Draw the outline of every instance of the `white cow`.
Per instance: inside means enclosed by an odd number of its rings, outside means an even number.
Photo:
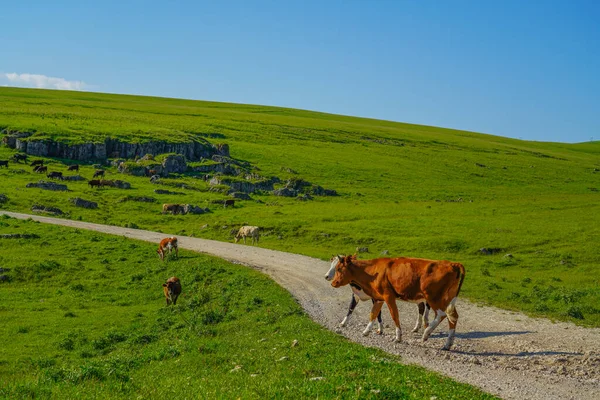
[[[235,243],[237,243],[241,237],[244,241],[244,245],[246,242],[246,237],[251,237],[252,239],[252,244],[258,244],[259,238],[259,227],[255,226],[242,226],[239,230],[237,234],[235,236]]]

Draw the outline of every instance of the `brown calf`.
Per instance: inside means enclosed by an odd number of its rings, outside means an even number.
[[[54,178],[62,180],[63,179],[63,175],[62,172],[54,171],[53,171],[47,174],[47,178],[54,179]]]
[[[67,170],[70,171],[79,171],[79,165],[75,164],[74,165],[70,165]]]
[[[94,173],[93,178],[99,177],[102,176],[102,178],[105,174],[105,171],[103,170],[96,170]]]
[[[101,183],[101,181],[99,180],[89,180],[88,183],[89,186],[92,187],[97,186],[95,187],[100,187]]]
[[[36,172],[39,173],[43,173],[47,172],[47,166],[39,165],[34,168],[35,173]]]
[[[164,258],[167,252],[170,254],[174,249],[175,253],[175,254],[178,259],[178,242],[176,237],[171,237],[169,238],[165,238],[160,241],[158,250],[157,251],[161,260],[164,260]]]
[[[178,297],[182,290],[181,284],[179,278],[175,277],[171,277],[162,285],[164,293],[166,298],[166,302],[167,306],[171,304],[175,305]]]
[[[375,300],[370,317],[370,321],[363,334],[367,336],[384,301],[387,305],[396,327],[396,341],[400,342],[402,336],[396,299],[412,302],[427,302],[436,313],[436,318],[424,332],[422,340],[426,341],[431,333],[444,318],[448,317],[449,325],[449,332],[447,341],[443,349],[448,350],[453,344],[458,315],[456,310],[455,303],[465,276],[465,270],[462,264],[448,261],[442,261],[413,258],[382,258],[370,260],[357,260],[355,256],[338,256],[339,262],[331,285],[336,288],[352,283],[359,286],[367,295]]]

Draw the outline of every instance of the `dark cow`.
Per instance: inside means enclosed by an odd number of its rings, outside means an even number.
[[[179,278],[175,277],[171,277],[162,285],[164,293],[166,298],[166,302],[167,306],[171,304],[176,305],[176,301],[182,290],[181,284]]]
[[[100,187],[100,185],[101,181],[99,180],[89,180],[88,183],[89,186],[92,187]]]
[[[0,167],[7,167],[8,169],[8,162],[9,164],[8,160],[0,160]]]
[[[224,200],[224,208],[230,207],[234,207],[235,203],[235,200],[231,199],[226,199],[228,200]]]
[[[363,334],[367,336],[376,317],[385,301],[396,326],[396,334],[395,341],[400,342],[402,336],[396,299],[413,302],[427,302],[436,313],[436,317],[425,331],[421,340],[426,341],[442,320],[448,317],[449,325],[448,337],[443,349],[449,350],[453,344],[458,316],[455,305],[461,287],[465,276],[465,270],[462,264],[454,262],[402,257],[398,258],[381,258],[370,260],[357,260],[355,256],[338,256],[335,274],[331,285],[336,288],[352,283],[360,287],[366,295],[375,300],[370,317],[370,321]]]
[[[39,165],[34,168],[35,173],[36,172],[39,173],[43,173],[47,172],[47,166]]]
[[[58,179],[63,180],[63,176],[62,172],[53,171],[47,174],[47,176],[48,178],[53,179]]]
[[[174,215],[179,213],[183,213],[183,208],[181,205],[177,204],[163,204],[162,210],[162,214],[165,214],[169,212]]]
[[[70,165],[67,170],[70,171],[79,171],[79,165],[77,164],[73,164],[75,165]]]
[[[176,257],[178,258],[178,241],[176,237],[171,237],[162,239],[159,245],[159,247],[157,251],[161,260],[164,260],[165,255],[168,253],[170,254],[174,249]]]
[[[32,167],[37,165],[39,166],[43,165],[44,161],[43,159],[37,159],[39,160],[34,160],[30,165],[31,167],[32,165]]]
[[[96,170],[94,173],[93,178],[99,177],[101,176],[103,177],[105,173],[105,171],[103,170]]]
[[[27,162],[28,155],[27,154],[17,153],[18,154],[14,154],[13,159],[16,162],[21,162],[19,161]]]

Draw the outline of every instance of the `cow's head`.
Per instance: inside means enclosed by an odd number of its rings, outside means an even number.
[[[328,271],[325,275],[325,279],[328,281],[332,280],[335,274],[335,269],[339,261],[339,257],[343,257],[344,256],[339,256],[333,255],[331,259],[330,260],[330,267]]]
[[[348,268],[356,259],[356,255],[343,256],[339,255],[337,258],[337,262],[335,266],[335,272],[332,281],[331,285],[336,288],[347,285],[351,282],[351,274]]]

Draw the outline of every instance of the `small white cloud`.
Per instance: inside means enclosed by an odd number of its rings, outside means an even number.
[[[51,89],[66,90],[83,90],[89,88],[89,85],[82,81],[70,81],[63,78],[49,77],[44,75],[23,73],[25,74],[9,73],[4,73],[2,77],[9,81],[11,86],[20,86]]]

